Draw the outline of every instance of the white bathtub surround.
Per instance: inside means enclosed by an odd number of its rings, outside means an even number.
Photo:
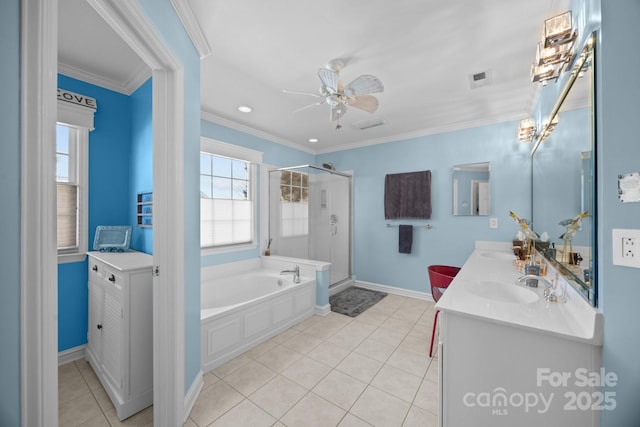
[[[597,426],[601,409],[613,403],[599,400],[600,388],[593,383],[594,375],[600,377],[603,315],[592,307],[567,284],[567,302],[549,303],[544,298],[545,283],[540,282],[536,289],[517,282],[522,275],[513,264],[514,257],[510,244],[492,244],[483,242],[479,244],[436,305],[441,312],[439,349],[440,355],[440,426],[477,425],[508,426],[538,426],[544,424]],[[555,279],[555,271],[549,267],[546,280]],[[581,399],[588,397],[590,401],[585,409]],[[557,383],[558,378],[567,379]]]
[[[202,368],[205,373],[258,344],[313,315],[317,299],[317,276],[328,270],[329,264],[284,257],[264,257],[221,265],[202,268],[201,317]],[[281,275],[280,271],[293,269],[296,265],[300,267],[300,283],[294,283],[292,274]]]

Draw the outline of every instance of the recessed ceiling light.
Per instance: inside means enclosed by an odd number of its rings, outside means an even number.
[[[310,138],[309,137],[308,142],[313,143],[317,143],[319,140],[316,138]]]
[[[243,106],[239,106],[238,109],[241,112],[246,113],[250,113],[252,110],[252,108],[248,106],[242,105]]]

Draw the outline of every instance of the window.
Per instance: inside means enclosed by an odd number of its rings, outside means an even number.
[[[261,153],[256,156],[251,154],[256,152],[216,141],[203,139],[200,156],[201,249],[228,249],[256,245],[255,231],[256,167],[254,160],[261,159]]]
[[[308,180],[308,174],[299,172],[283,170],[281,175],[280,184],[281,218],[281,233],[283,237],[303,236],[308,234],[308,193],[309,189]]]
[[[59,124],[56,127],[56,173],[57,195],[57,243],[59,262],[74,262],[84,259],[88,244],[87,224],[87,149],[88,129]]]
[[[97,106],[96,99],[58,89],[57,104],[56,148],[57,220],[57,235],[58,263],[80,262],[85,259],[88,248],[88,139],[89,131],[94,129],[94,116]]]

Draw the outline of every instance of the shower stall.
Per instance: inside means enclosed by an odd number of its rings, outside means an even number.
[[[269,234],[271,254],[322,261],[331,262],[330,286],[334,286],[351,280],[352,274],[351,269],[352,175],[326,168],[310,165],[304,165],[273,170],[269,171]]]

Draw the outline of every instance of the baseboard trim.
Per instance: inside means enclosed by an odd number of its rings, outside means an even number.
[[[317,315],[324,316],[328,315],[331,311],[331,307],[330,304],[327,304],[323,306],[317,306],[316,304],[314,314]]]
[[[332,286],[329,287],[329,296],[332,296],[341,291],[350,287],[354,286],[354,282],[353,279],[349,279],[342,282],[336,285]]]
[[[71,348],[58,353],[58,366],[60,366],[72,362],[76,360],[85,359],[85,353],[86,345],[87,344]]]
[[[395,287],[391,286],[356,280],[354,286],[362,287],[362,288],[384,292],[391,294],[424,300],[434,302],[431,293],[422,292]]]
[[[184,408],[183,423],[185,423],[194,406],[197,399],[204,385],[203,375],[204,375],[202,370],[200,370],[197,375],[184,398]]]

